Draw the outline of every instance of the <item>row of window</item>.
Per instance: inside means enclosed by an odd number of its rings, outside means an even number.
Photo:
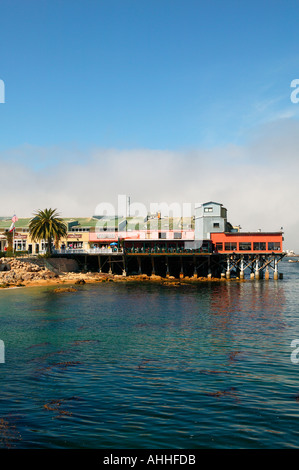
[[[167,239],[167,232],[159,232],[158,237],[160,239]],[[182,239],[182,233],[180,232],[174,232],[174,239]]]
[[[223,243],[218,242],[220,243],[216,243],[216,251],[268,251],[279,251],[281,250],[281,246],[280,242],[252,242],[254,243],[248,242],[225,242],[224,245],[224,249],[223,247]],[[253,244],[253,249],[252,247]]]

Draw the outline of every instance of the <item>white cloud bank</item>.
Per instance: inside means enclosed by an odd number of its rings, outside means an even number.
[[[163,151],[159,150],[139,149],[129,150],[97,149],[84,153],[74,150],[59,148],[40,148],[27,145],[20,148],[0,153],[1,174],[0,181],[0,215],[5,216],[15,213],[20,217],[29,217],[35,209],[48,207],[57,208],[63,216],[89,216],[93,214],[97,205],[104,201],[116,204],[118,194],[129,194],[133,201],[145,203],[148,207],[151,202],[184,203],[206,202],[211,200],[223,203],[228,210],[229,221],[235,225],[240,224],[243,230],[279,230],[283,226],[285,233],[285,248],[299,250],[299,212],[296,207],[299,193],[299,122],[292,120],[282,120],[260,128],[246,146],[229,146],[207,150]]]

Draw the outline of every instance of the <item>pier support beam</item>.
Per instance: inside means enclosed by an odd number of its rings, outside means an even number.
[[[84,258],[84,269],[86,272],[88,268],[87,267],[87,255],[85,255]]]
[[[226,279],[230,279],[230,261],[228,256],[227,261],[227,268],[226,275]]]
[[[278,280],[278,266],[277,259],[275,256],[274,263],[274,280]]]
[[[122,274],[123,276],[127,276],[126,265],[126,260],[125,256],[122,257],[123,263],[123,269]]]
[[[152,275],[155,275],[155,267],[154,258],[152,255],[151,259],[152,269]]]
[[[109,256],[109,269],[108,273],[111,274],[112,274],[112,267],[111,256]]]
[[[141,275],[142,273],[141,259],[139,255],[137,258],[138,264],[138,274]]]
[[[193,277],[195,280],[198,276],[197,272],[196,259],[194,255],[193,260],[194,269],[193,273]]]
[[[208,260],[208,272],[207,276],[209,280],[210,279],[212,278],[211,265],[211,259],[209,255]]]
[[[169,263],[168,256],[166,256],[166,277],[167,279],[170,275],[169,267]]]
[[[278,264],[284,256],[284,253],[232,253],[234,254],[223,253],[215,255],[203,253],[192,253],[188,252],[178,253],[163,251],[156,254],[147,250],[143,254],[129,251],[117,257],[113,254],[98,255],[99,271],[107,270],[104,265],[108,264],[109,273],[116,272],[121,268],[124,274],[131,271],[131,263],[134,271],[140,275],[146,268],[146,273],[154,275],[158,274],[163,276],[170,277],[173,269],[176,276],[182,279],[187,275],[195,279],[199,276],[205,276],[210,279],[214,276],[229,280],[234,277],[236,271],[237,279],[244,280],[250,276],[250,280],[257,279],[270,279],[271,273],[269,277],[269,271],[273,270],[274,274],[274,280],[282,278],[278,272]],[[114,261],[119,268],[113,268]]]
[[[181,268],[180,269],[180,273],[179,275],[180,279],[184,278],[183,262],[182,257],[180,257],[180,264]]]
[[[242,256],[240,263],[240,279],[243,280],[244,278],[244,259]]]
[[[98,255],[98,259],[99,269],[99,273],[102,273],[102,270],[101,257],[102,256]]]
[[[256,259],[255,266],[255,279],[259,280],[260,279],[259,266],[259,261],[260,260]]]

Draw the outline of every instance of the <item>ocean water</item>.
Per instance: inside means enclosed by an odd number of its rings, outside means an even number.
[[[299,338],[299,264],[284,261],[279,265],[285,279],[277,281],[264,281],[200,283],[196,286],[174,287],[145,284],[108,284],[78,286],[78,292],[54,293],[54,287],[47,287],[0,290],[0,338],[5,344],[5,363],[0,365],[0,448],[67,448],[108,449],[293,448],[299,448],[299,364],[291,362],[291,340]]]

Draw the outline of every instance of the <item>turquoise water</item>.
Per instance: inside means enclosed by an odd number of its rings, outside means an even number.
[[[299,264],[283,262],[280,266],[285,275],[282,281],[257,281],[242,283],[206,283],[195,286],[173,287],[144,284],[105,284],[80,286],[77,292],[55,293],[53,287],[0,290],[0,337],[6,344],[6,363],[0,365],[0,447],[25,448],[170,448],[266,448],[299,447],[299,365],[291,362],[291,341],[299,337],[298,307],[299,299]]]

